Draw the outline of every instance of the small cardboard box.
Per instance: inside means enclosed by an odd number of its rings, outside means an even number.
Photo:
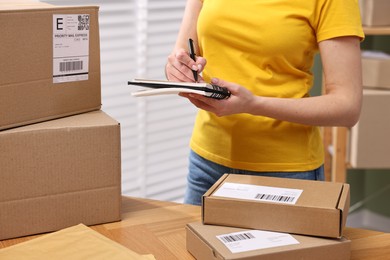
[[[290,235],[281,233],[271,235],[271,237],[260,239],[261,235],[256,235],[253,230],[243,229],[230,227],[207,225],[203,225],[200,223],[189,223],[186,227],[186,245],[187,249],[196,259],[203,260],[231,260],[235,259],[256,260],[294,260],[298,259],[305,260],[309,260],[313,259],[320,260],[343,260],[350,259],[350,241],[344,238],[336,239],[324,238],[296,235],[291,235],[296,242],[299,243],[266,248],[265,244],[269,244],[280,241]],[[227,246],[231,246],[240,252],[233,253]],[[254,246],[250,244],[252,239],[257,241]],[[217,236],[221,236],[222,240],[218,239]],[[250,251],[248,246],[253,246]]]
[[[369,54],[371,53],[363,52],[367,53],[362,56],[362,73],[363,84],[364,88],[388,89],[390,89],[390,73],[389,75],[390,67],[390,55],[384,53],[380,54],[380,53],[375,54],[375,53]]]
[[[88,225],[117,221],[121,219],[121,174],[120,141],[120,124],[100,110],[82,114],[16,128],[0,131],[0,239],[5,239],[57,230],[81,223]]]
[[[307,235],[340,238],[342,234],[348,213],[350,197],[348,184],[328,182],[292,179],[232,174],[225,174],[203,195],[202,212],[202,220],[204,224],[208,224],[283,232]]]
[[[366,26],[386,26],[390,25],[390,18],[389,14],[390,6],[390,1],[388,0],[359,0],[359,4],[361,12],[361,14],[362,24]]]
[[[349,161],[352,167],[357,168],[364,168],[379,169],[390,168],[390,141],[389,137],[390,129],[390,119],[389,115],[390,97],[390,90],[385,90],[363,89],[363,104],[359,120],[357,124],[351,128],[349,146]]]
[[[27,1],[17,1],[13,4],[8,1],[0,3],[0,33],[1,37],[0,56],[0,130],[29,124],[95,110],[99,110],[101,105],[100,50],[98,15],[98,6],[65,7],[53,6],[43,3]]]

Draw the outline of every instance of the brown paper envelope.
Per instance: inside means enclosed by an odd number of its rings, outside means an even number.
[[[115,242],[86,226],[81,224],[52,233],[0,250],[0,260],[20,260],[24,259],[33,260],[51,259],[62,260],[85,260],[89,259],[98,260],[124,260],[122,259],[131,260],[135,259],[148,260],[155,260],[154,255],[140,255]]]

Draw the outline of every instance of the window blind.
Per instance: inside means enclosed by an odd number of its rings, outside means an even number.
[[[188,145],[196,109],[185,99],[172,95],[137,98],[131,96],[131,92],[136,89],[127,85],[127,81],[133,78],[165,79],[164,68],[167,57],[173,47],[178,32],[185,6],[186,0],[88,0],[48,0],[43,2],[58,5],[96,5],[100,7],[99,15],[101,58],[102,110],[120,122],[121,126],[122,172],[122,193],[125,195],[181,202],[183,198],[186,182],[189,149]]]

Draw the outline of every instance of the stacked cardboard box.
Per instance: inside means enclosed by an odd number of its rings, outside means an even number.
[[[349,184],[326,182],[230,174],[225,174],[203,195],[202,210],[202,223],[191,223],[187,225],[187,250],[198,259],[349,259],[350,253],[350,241],[342,236],[349,208]]]
[[[88,225],[121,220],[121,179],[120,124],[101,110],[100,57],[98,15],[98,6],[58,7],[36,2],[20,1],[3,1],[0,5],[0,72],[0,160],[0,239],[5,239],[57,230],[81,223]]]
[[[390,119],[389,115],[390,97],[390,90],[385,90],[363,89],[363,104],[359,122],[350,130],[349,157],[349,161],[352,167],[357,168],[382,169],[390,168],[390,140],[387,135],[390,133]]]
[[[120,220],[121,191],[120,160],[120,128],[118,123],[102,111],[91,112],[6,130],[0,132],[1,165],[0,178],[0,239],[9,238],[57,230],[81,223],[88,225]]]
[[[385,89],[390,90],[390,78],[389,74],[390,68],[390,55],[384,52],[376,51],[362,51],[362,75],[363,85],[365,89]]]
[[[348,156],[351,166],[355,168],[362,168],[381,169],[390,167],[390,162],[389,158],[390,150],[390,142],[387,136],[390,131],[390,119],[388,115],[390,100],[390,55],[382,52],[368,51],[362,51],[362,58],[363,82],[363,101],[361,113],[358,123],[351,129],[348,147]]]
[[[386,0],[359,0],[360,10],[361,10],[362,24],[366,26],[389,26],[390,24],[390,17],[388,13],[390,9],[390,1]]]
[[[101,105],[100,72],[100,52],[98,14],[98,7],[55,7],[45,4],[30,4],[18,5],[0,4],[0,33],[1,37],[0,52],[0,130],[9,128],[99,109]]]
[[[187,249],[196,259],[203,260],[218,260],[237,259],[254,260],[297,260],[295,259],[341,260],[350,259],[350,241],[344,238],[338,239],[329,239],[317,237],[294,235],[230,227],[214,225],[204,225],[200,223],[189,223],[186,228],[187,232],[186,238]],[[291,240],[295,242],[283,245],[281,245],[282,240]]]

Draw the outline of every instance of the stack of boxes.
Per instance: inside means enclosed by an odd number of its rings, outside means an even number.
[[[348,148],[348,160],[353,168],[360,168],[381,169],[390,168],[390,140],[387,135],[390,131],[390,118],[388,113],[390,105],[390,54],[377,51],[362,51],[362,58],[363,84],[363,102],[362,109],[359,121],[351,130]],[[389,14],[390,6],[390,1],[386,0],[360,0],[360,4],[362,15],[362,23],[367,27],[375,27],[379,29],[385,26],[390,27],[390,18]]]
[[[359,7],[360,5],[362,24],[365,26],[389,26],[390,24],[389,9],[390,11],[390,1],[386,0],[359,0]]]
[[[219,181],[208,190],[203,197],[202,206],[202,223],[189,223],[186,228],[187,234],[187,250],[197,259],[207,260],[216,259],[330,259],[350,259],[350,241],[342,236],[348,214],[350,193],[348,184],[316,181],[229,174],[225,174]]]
[[[390,119],[389,115],[390,101],[390,55],[387,55],[382,58],[374,57],[371,55],[362,57],[363,79],[363,101],[361,113],[358,123],[350,130],[349,151],[349,162],[353,168],[358,168],[381,169],[390,168],[390,139],[387,137],[390,132]]]
[[[5,239],[53,231],[81,223],[89,225],[120,220],[121,188],[120,128],[119,123],[101,110],[100,53],[98,16],[99,9],[95,6],[73,7],[59,7],[37,2],[17,1],[3,2],[0,7],[0,150],[0,239]]]

